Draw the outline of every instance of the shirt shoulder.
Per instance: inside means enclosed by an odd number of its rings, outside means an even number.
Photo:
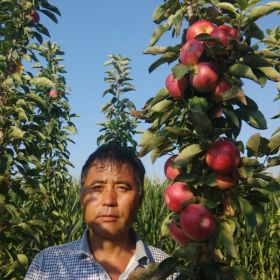
[[[71,242],[59,245],[48,247],[44,249],[40,252],[38,253],[45,257],[58,257],[60,258],[64,256],[65,255],[69,258],[70,255],[77,254],[79,250],[80,241],[78,240],[76,240]]]
[[[169,257],[169,255],[167,253],[160,249],[156,247],[150,245],[146,245],[146,250],[148,257],[148,258],[157,263],[158,263]]]
[[[24,279],[27,280],[51,279],[53,275],[59,275],[62,266],[66,270],[77,261],[79,254],[79,240],[74,241],[60,245],[57,245],[46,248],[39,252],[34,258],[30,266]]]

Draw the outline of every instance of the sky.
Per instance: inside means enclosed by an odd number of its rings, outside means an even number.
[[[155,95],[164,85],[166,77],[174,64],[161,66],[151,73],[148,72],[148,67],[159,57],[143,54],[144,49],[148,47],[152,33],[157,26],[152,20],[152,13],[157,6],[163,3],[163,0],[109,0],[105,1],[89,0],[50,0],[49,2],[58,7],[62,15],[59,19],[58,25],[54,23],[41,13],[41,22],[49,29],[51,36],[51,41],[58,43],[65,52],[64,63],[67,74],[65,74],[66,82],[70,89],[69,101],[73,113],[77,113],[80,117],[73,119],[79,133],[72,138],[76,144],[69,144],[70,160],[75,165],[74,169],[70,168],[70,173],[78,179],[82,167],[88,156],[97,148],[96,139],[100,135],[98,123],[104,121],[105,117],[100,111],[101,107],[109,98],[102,98],[102,93],[108,87],[104,80],[106,68],[103,63],[108,60],[108,54],[119,54],[131,58],[131,76],[137,91],[127,92],[126,97],[133,101],[137,109],[141,109],[149,98]],[[265,137],[270,137],[277,126],[277,121],[269,119],[279,111],[279,103],[273,101],[277,94],[276,83],[269,83],[264,89],[252,82],[246,82],[244,88],[245,93],[256,101],[267,120],[269,129],[265,131],[259,131],[243,124],[239,139],[246,142],[251,135],[258,132]],[[167,157],[161,157],[152,165],[149,154],[142,159],[149,177],[155,179],[164,179],[163,165]],[[261,28],[273,28],[279,20],[274,13],[260,22]],[[180,42],[180,37],[172,38],[170,32],[157,44],[165,46],[170,45],[175,45]],[[139,129],[146,129],[148,125],[142,124]],[[139,140],[139,135],[135,140]],[[269,1],[260,1],[264,3]]]

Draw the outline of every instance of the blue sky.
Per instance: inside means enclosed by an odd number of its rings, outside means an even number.
[[[56,0],[51,2],[60,9],[62,16],[56,25],[41,14],[41,21],[46,25],[50,32],[52,41],[57,42],[65,52],[66,81],[71,90],[69,97],[72,112],[78,113],[80,117],[73,120],[78,129],[78,134],[72,138],[77,143],[69,146],[71,160],[76,168],[69,171],[77,178],[80,174],[81,167],[90,153],[97,147],[96,138],[100,135],[99,131],[100,127],[96,123],[104,120],[104,115],[100,113],[100,108],[108,100],[101,95],[107,86],[104,81],[105,73],[104,62],[108,59],[107,55],[113,53],[131,57],[131,74],[136,91],[128,93],[127,97],[133,101],[139,110],[149,98],[155,95],[158,90],[164,86],[165,79],[173,65],[160,67],[149,75],[148,68],[157,57],[143,54],[143,50],[148,47],[150,38],[157,25],[153,23],[151,17],[154,9],[164,1],[156,0],[118,0],[101,1],[93,0]],[[277,113],[280,103],[272,103],[277,94],[276,83],[270,83],[264,88],[247,81],[244,88],[245,93],[255,100],[267,119],[269,129],[265,131],[260,131],[263,136],[269,137],[277,126],[277,121],[268,120],[271,116]],[[159,158],[152,166],[149,155],[142,159],[150,177],[164,179],[163,168],[166,157]],[[245,142],[251,134],[260,132],[244,124],[239,138]],[[180,38],[172,38],[170,33],[157,43],[163,45],[174,45],[180,42]],[[267,17],[271,20],[262,20],[260,24],[262,28],[274,27],[277,23],[275,14]],[[146,125],[140,127],[145,130]],[[260,1],[264,3],[269,1]]]

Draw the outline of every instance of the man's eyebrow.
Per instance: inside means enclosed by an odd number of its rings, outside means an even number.
[[[88,185],[88,186],[92,186],[94,184],[98,183],[103,184],[107,182],[106,180],[96,179],[92,180]]]
[[[121,179],[118,179],[114,182],[117,184],[123,184],[127,185],[131,187],[134,185],[129,182],[129,181]]]

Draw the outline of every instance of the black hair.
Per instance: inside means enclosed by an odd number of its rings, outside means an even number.
[[[141,194],[143,191],[145,173],[145,169],[142,162],[133,151],[126,147],[113,143],[108,144],[104,144],[97,148],[88,158],[82,168],[81,177],[81,186],[83,187],[86,176],[89,169],[94,163],[102,164],[110,162],[112,164],[118,167],[124,164],[128,164],[132,168],[135,179],[138,185],[139,191]]]

